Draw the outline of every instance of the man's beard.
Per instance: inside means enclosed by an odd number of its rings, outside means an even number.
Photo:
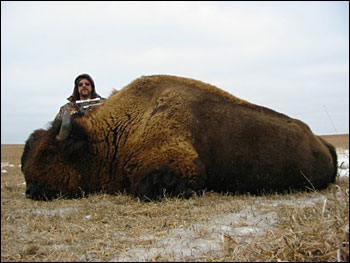
[[[82,89],[80,93],[80,96],[83,98],[89,98],[91,94],[91,91],[90,93],[88,89]],[[89,92],[85,93],[82,91],[86,91],[85,90]]]

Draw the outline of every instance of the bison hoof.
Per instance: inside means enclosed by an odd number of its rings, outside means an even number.
[[[175,173],[169,169],[160,169],[162,170],[157,170],[151,173],[146,176],[136,185],[135,189],[135,193],[140,199],[144,201],[151,200],[160,200],[164,197],[183,197],[188,198],[192,196],[193,192],[186,182],[184,178],[181,177],[181,175]]]

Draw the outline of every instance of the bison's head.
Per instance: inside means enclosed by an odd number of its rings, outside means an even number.
[[[26,192],[27,197],[38,200],[49,200],[59,196],[72,197],[77,197],[85,191],[91,163],[89,156],[90,149],[88,140],[88,136],[84,128],[75,121],[81,116],[72,116],[66,115],[60,120],[56,120],[48,130],[39,129],[33,132],[29,137],[25,144],[24,151],[21,160],[22,165],[21,169],[25,177],[27,187]]]

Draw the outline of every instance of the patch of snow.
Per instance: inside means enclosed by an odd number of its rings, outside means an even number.
[[[292,198],[289,200],[283,200],[279,201],[277,200],[270,204],[271,206],[286,205],[296,206],[303,207],[313,206],[315,203],[320,202],[324,202],[325,199],[328,199],[324,196],[321,196],[317,197],[310,198],[306,197]]]
[[[1,162],[1,168],[9,166],[10,167],[14,167],[14,165],[12,164],[7,163],[9,162]]]
[[[139,238],[139,239],[144,240],[151,240],[155,239],[155,236],[151,234],[143,234],[145,235],[141,235]]]
[[[8,173],[8,171],[2,168],[9,166],[9,163],[7,162],[1,162],[1,173]]]
[[[339,148],[335,151],[337,151],[338,161],[338,173],[340,177],[349,177],[349,149],[346,150],[344,149]]]
[[[7,162],[1,162],[1,168],[8,166],[10,164]]]
[[[239,227],[234,229],[234,233],[239,236],[242,236],[253,235],[257,234],[257,230],[256,228],[248,227]]]
[[[74,208],[66,207],[68,208],[54,209],[36,209],[32,210],[32,208],[30,211],[35,214],[40,214],[48,216],[54,216],[58,215],[62,216],[73,212],[79,211],[79,209],[78,208]]]
[[[159,257],[166,258],[170,261],[181,261],[189,257],[200,257],[212,253],[219,256],[225,242],[225,236],[239,239],[239,242],[249,242],[257,235],[261,236],[274,226],[278,221],[278,217],[277,212],[258,209],[255,205],[251,205],[239,212],[219,215],[207,221],[195,223],[186,228],[182,227],[170,230],[166,236],[157,239],[154,235],[141,235],[139,239],[153,241],[149,246],[141,247],[134,247],[125,252],[121,252],[113,259],[109,262],[129,262],[127,261],[142,262],[151,261]],[[280,204],[286,204],[305,206],[312,206],[314,203],[323,201],[327,198],[324,196],[310,198],[302,197],[289,200],[276,200],[270,203],[263,204],[266,206],[270,206],[274,207]]]
[[[9,164],[9,162],[1,162],[1,173],[8,173],[8,171],[2,168],[7,167],[11,167],[11,168],[15,166],[13,164]]]
[[[257,235],[261,235],[278,220],[276,212],[269,212],[257,211],[254,206],[245,209],[237,213],[233,213],[223,216],[217,216],[210,220],[193,224],[187,228],[182,227],[170,230],[168,234],[164,238],[156,240],[155,236],[149,235],[144,235],[139,238],[150,240],[155,240],[151,247],[138,247],[132,248],[125,253],[121,253],[115,258],[109,262],[118,262],[135,261],[142,262],[149,261],[159,256],[166,257],[169,261],[174,261],[188,257],[199,257],[209,253],[214,253],[218,254],[224,243],[224,235],[229,235],[232,237],[237,237],[246,239],[250,239]]]

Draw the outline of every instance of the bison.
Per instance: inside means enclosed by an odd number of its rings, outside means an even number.
[[[293,190],[324,189],[334,182],[337,174],[337,155],[333,146],[314,134],[306,124],[265,107],[253,104],[238,98],[212,85],[194,79],[165,75],[153,75],[138,78],[117,92],[113,92],[103,105],[84,114],[65,115],[62,120],[55,120],[47,130],[42,129],[34,131],[27,140],[21,160],[23,173],[26,181],[26,197],[38,200],[49,200],[60,196],[74,198],[96,192],[114,193],[127,192],[144,199],[160,199],[165,196],[180,196],[189,197],[193,193],[199,193],[204,190],[231,193],[248,193],[255,194],[271,192],[289,192]]]

